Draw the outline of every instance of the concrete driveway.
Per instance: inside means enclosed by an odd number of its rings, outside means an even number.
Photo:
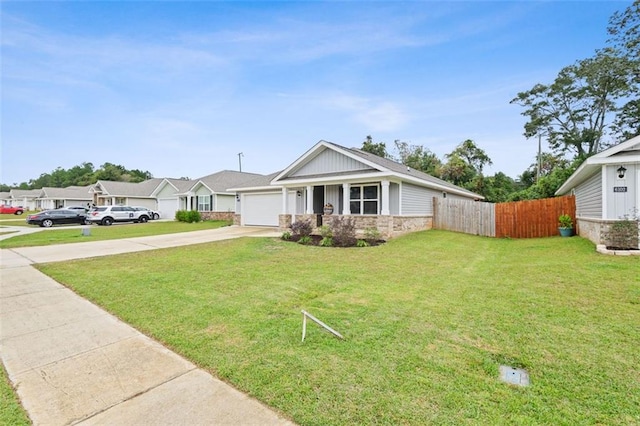
[[[240,237],[278,236],[272,228],[228,227],[211,230],[119,240],[0,250],[0,271],[2,282],[0,294],[0,357],[17,392],[33,423],[37,425],[187,425],[227,424],[232,425],[283,425],[292,423],[259,402],[247,396],[154,341],[30,266],[34,263],[50,262],[202,243]]]

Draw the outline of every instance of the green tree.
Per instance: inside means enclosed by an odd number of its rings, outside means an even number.
[[[626,103],[619,111],[614,122],[613,129],[620,141],[624,141],[640,134],[640,102],[638,98],[640,91],[640,0],[636,0],[623,12],[617,12],[610,18],[607,30],[611,37],[608,41],[611,45],[610,52],[628,61],[630,65],[628,69],[629,73],[631,93]]]
[[[530,90],[520,93],[510,102],[520,105],[526,109],[521,113],[530,120],[524,125],[526,138],[541,134],[546,135],[550,147],[557,151],[572,151],[576,157],[584,158],[596,153],[605,145],[602,140],[607,130],[614,130],[611,117],[622,108],[622,99],[632,93],[629,75],[631,64],[626,58],[613,55],[611,51],[606,49],[597,53],[595,57],[582,60],[561,70],[552,84],[537,84]]]
[[[435,154],[425,147],[418,145],[410,145],[406,142],[395,140],[394,142],[396,150],[398,153],[398,161],[407,166],[412,168],[434,176],[439,177],[441,172],[442,162]]]
[[[375,143],[370,135],[368,135],[363,143],[361,150],[384,158],[388,158],[389,156],[386,149],[386,144],[383,142]]]
[[[518,190],[518,184],[510,177],[501,172],[497,172],[494,176],[483,178],[483,195],[487,201],[496,203],[508,201],[510,196]]]
[[[483,194],[485,183],[483,173],[484,166],[493,164],[491,160],[484,150],[480,149],[472,140],[467,139],[456,147],[451,153],[445,155],[447,161],[442,168],[441,178],[470,190],[478,193]]]

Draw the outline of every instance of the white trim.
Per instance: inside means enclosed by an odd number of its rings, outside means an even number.
[[[608,219],[607,198],[607,193],[608,193],[606,185],[607,181],[606,173],[607,171],[607,166],[602,164],[601,169],[601,181],[602,189],[601,187],[602,195],[602,219]]]

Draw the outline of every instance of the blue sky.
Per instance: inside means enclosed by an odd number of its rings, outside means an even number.
[[[243,152],[242,170],[266,174],[285,168],[321,139],[352,147],[360,147],[367,134],[391,148],[395,139],[426,147],[442,158],[465,139],[473,139],[494,161],[485,173],[503,172],[515,178],[534,161],[538,141],[524,139],[522,108],[508,103],[518,92],[530,89],[534,84],[551,82],[561,68],[589,56],[606,43],[606,25],[613,11],[626,9],[630,1],[546,1],[278,2],[133,2],[108,1],[12,2],[1,2],[2,46],[1,183],[11,184],[29,180],[58,167],[68,168],[89,161],[97,167],[106,162],[149,171],[156,177],[199,177],[225,169],[238,170],[238,152]]]

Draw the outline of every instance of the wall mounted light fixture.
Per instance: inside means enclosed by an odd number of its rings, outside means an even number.
[[[627,169],[623,166],[621,166],[616,170],[618,174],[618,178],[622,179],[623,178],[625,177],[625,173]]]
[[[300,190],[297,190],[296,193],[298,197],[301,197],[301,193],[302,194]]]

